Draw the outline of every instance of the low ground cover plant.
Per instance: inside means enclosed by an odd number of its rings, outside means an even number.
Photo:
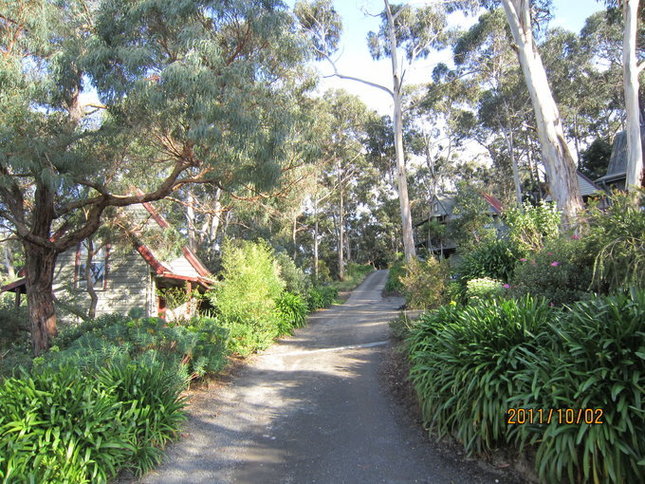
[[[447,305],[423,315],[413,331],[409,343],[409,354],[412,365],[410,376],[419,396],[425,423],[440,435],[451,434],[461,441],[469,453],[486,451],[508,442],[507,426],[503,417],[508,399],[519,392],[513,377],[528,369],[527,354],[536,351],[536,336],[553,316],[546,301],[527,297],[521,300],[489,300],[470,306]]]
[[[426,425],[441,435],[449,434],[458,439],[469,453],[485,453],[498,446],[511,445],[521,449],[535,448],[535,468],[542,482],[643,482],[645,478],[645,409],[642,398],[645,388],[645,291],[633,289],[629,294],[606,296],[579,302],[563,309],[550,306],[545,299],[527,296],[518,300],[490,300],[467,306],[449,305],[425,314],[414,328],[408,341],[412,380],[419,396]],[[520,425],[507,424],[509,408],[534,409],[534,420]],[[549,409],[554,409],[555,415],[550,422],[546,421]],[[579,413],[584,418],[576,422]],[[600,416],[600,421],[590,419]]]
[[[330,306],[335,302],[338,296],[338,289],[334,286],[327,285],[323,286],[315,286],[309,289],[307,296],[307,305],[310,311],[312,311]]]
[[[176,376],[176,370],[166,367],[164,363],[151,356],[138,360],[122,355],[107,362],[102,370],[89,373],[77,366],[43,367],[17,378],[9,378],[0,383],[0,478],[5,482],[74,483],[105,482],[123,468],[129,468],[138,476],[160,462],[162,446],[177,435],[184,416],[182,411],[184,404],[180,393],[186,383]]]

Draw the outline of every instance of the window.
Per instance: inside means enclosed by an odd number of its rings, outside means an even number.
[[[98,290],[105,289],[106,285],[107,261],[108,251],[106,246],[101,246],[97,249],[95,245],[91,262],[89,268],[94,289]],[[83,241],[79,246],[76,258],[76,286],[79,288],[87,288],[87,274],[88,266],[87,262],[88,254],[88,247],[87,242]]]

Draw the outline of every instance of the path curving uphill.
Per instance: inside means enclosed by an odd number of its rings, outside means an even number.
[[[388,272],[378,271],[369,276],[353,293],[345,304],[314,313],[309,319],[310,325],[255,357],[229,385],[206,391],[191,408],[184,439],[170,447],[164,465],[139,481],[146,484],[199,483],[425,483],[495,482],[498,477],[486,473],[473,465],[458,464],[437,455],[421,431],[404,418],[381,381],[379,369],[388,344],[388,322],[396,317],[402,299],[380,297]]]

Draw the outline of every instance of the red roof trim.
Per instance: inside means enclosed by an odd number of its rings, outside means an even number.
[[[159,275],[159,277],[163,278],[180,280],[198,283],[207,289],[213,286],[213,282],[204,278],[198,277],[185,276],[168,272]]]
[[[210,271],[208,271],[191,249],[187,247],[183,247],[182,252],[185,257],[188,261],[198,273],[200,276],[207,277],[211,275]]]
[[[144,207],[150,214],[160,227],[165,229],[170,227],[170,225],[164,217],[154,208],[150,202],[141,202]]]
[[[27,281],[25,277],[22,278],[17,280],[13,282],[0,287],[0,292],[3,292],[12,291],[16,292],[16,289],[21,288],[23,287],[21,286],[26,286]]]
[[[482,195],[492,208],[496,210],[499,214],[503,211],[503,207],[500,201],[490,194],[482,193]]]
[[[148,264],[152,267],[156,274],[162,274],[168,270],[157,260],[152,252],[149,248],[142,244],[139,245],[135,246],[136,249]]]
[[[201,276],[207,277],[211,275],[209,271],[205,267],[197,257],[192,250],[187,247],[183,247],[182,252],[185,257],[198,274]],[[142,204],[155,221],[160,227],[165,229],[172,227],[169,223],[154,207],[150,202],[143,202]]]

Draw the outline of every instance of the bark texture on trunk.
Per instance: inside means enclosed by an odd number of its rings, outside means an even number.
[[[576,163],[567,145],[558,108],[552,94],[541,58],[535,46],[531,26],[529,0],[503,0],[503,4],[518,52],[520,63],[533,105],[544,164],[547,173],[550,192],[558,207],[563,212],[566,222],[573,222],[576,215],[583,207],[576,172]]]
[[[38,356],[49,348],[52,339],[57,334],[55,309],[52,288],[55,265],[57,254],[53,249],[47,249],[25,243],[26,280],[28,308],[31,324],[32,339],[34,354]]]
[[[639,0],[623,0],[624,23],[623,56],[623,79],[625,103],[627,118],[626,127],[627,149],[626,186],[627,190],[640,187],[643,174],[643,160],[641,136],[640,122],[638,65],[636,51],[637,47],[638,15]]]
[[[92,271],[92,264],[95,254],[95,247],[91,238],[87,240],[87,253],[85,274],[87,291],[90,297],[90,305],[88,309],[87,316],[88,319],[93,319],[96,315],[96,310],[98,303],[98,296],[95,289]]]
[[[394,141],[396,158],[397,178],[397,183],[400,206],[400,210],[404,251],[406,262],[416,257],[416,252],[413,234],[411,214],[407,182],[407,173],[405,162],[403,147],[402,105],[401,80],[399,73],[399,69],[397,51],[397,44],[394,20],[388,0],[384,0],[385,8],[387,19],[391,62],[392,64],[393,86],[392,94],[394,107],[393,112]]]

